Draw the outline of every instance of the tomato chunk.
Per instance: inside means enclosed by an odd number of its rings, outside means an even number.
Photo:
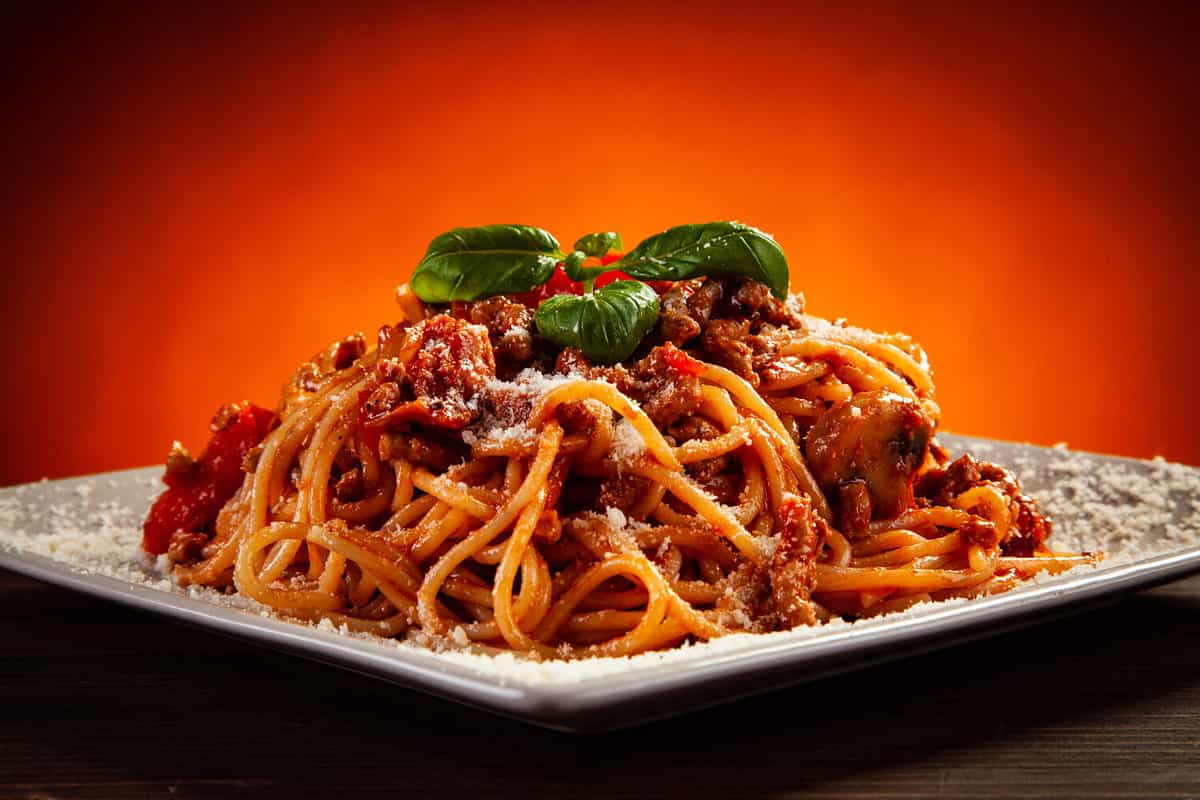
[[[572,279],[566,274],[563,264],[559,263],[547,282],[535,289],[515,296],[514,300],[534,309],[543,301],[551,297],[562,294],[583,295],[583,283]],[[631,276],[620,270],[610,270],[600,274],[594,281],[594,288],[598,289],[618,280],[632,280]],[[619,261],[623,255],[619,253],[610,253],[599,259],[589,258],[587,266],[598,266],[594,263],[599,260],[599,266],[604,266]],[[657,285],[665,282],[651,281],[650,285],[660,294],[664,289]]]
[[[663,358],[672,368],[684,374],[695,376],[702,374],[705,370],[705,365],[668,341],[663,346]]]
[[[548,281],[540,286],[528,292],[515,295],[514,299],[530,308],[535,308],[544,300],[550,297],[561,294],[582,294],[582,283],[574,281],[566,274],[563,265],[559,262]]]
[[[595,279],[594,288],[599,289],[615,281],[622,280],[632,280],[631,276],[619,270],[612,270],[601,274]]]
[[[168,488],[157,498],[144,521],[142,548],[149,553],[157,555],[167,552],[172,535],[178,531],[199,532],[206,530],[215,520],[218,512],[237,490],[243,479],[242,463],[246,453],[265,437],[275,418],[275,413],[247,403],[224,407],[214,422],[214,431],[202,454],[189,469],[165,472],[163,479]]]

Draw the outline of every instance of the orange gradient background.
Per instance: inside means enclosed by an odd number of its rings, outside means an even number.
[[[1192,20],[1131,5],[1127,12],[919,4],[727,5],[643,3],[429,4],[420,10],[280,8],[44,16],[16,21],[4,33],[8,100],[3,333],[8,358],[0,484],[159,462],[175,437],[198,450],[215,408],[234,398],[271,404],[295,363],[351,329],[370,331],[398,316],[391,297],[434,234],[453,226],[513,221],[541,225],[568,242],[588,230],[617,229],[631,242],[676,223],[736,218],[773,232],[789,254],[793,283],[816,313],[911,333],[929,350],[949,431],[1200,463],[1200,428],[1195,424],[1198,203],[1195,29]]]

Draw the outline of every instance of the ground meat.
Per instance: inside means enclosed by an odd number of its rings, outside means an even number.
[[[595,504],[595,508],[602,509],[612,507],[626,512],[642,497],[649,485],[649,480],[640,476],[624,473],[620,473],[606,479],[601,483],[599,495]]]
[[[377,362],[397,358],[400,354],[402,347],[407,342],[407,331],[411,326],[406,322],[401,322],[394,325],[387,325],[381,326],[377,333]]]
[[[362,406],[362,412],[365,420],[368,424],[377,419],[384,418],[390,413],[400,407],[405,398],[405,394],[402,384],[407,378],[402,366],[395,362],[382,362],[392,367],[385,379],[381,377],[381,382],[377,386],[370,390]]]
[[[1010,471],[999,465],[978,461],[967,453],[943,469],[931,470],[922,476],[915,489],[917,496],[924,502],[939,505],[949,505],[961,494],[979,485],[992,484],[1008,497],[1015,512],[1012,526],[1001,544],[1001,552],[1008,556],[1027,557],[1034,555],[1052,531],[1052,521],[1040,513],[1036,501],[1021,492],[1019,482]],[[995,533],[993,529],[990,539],[994,545]]]
[[[592,409],[583,401],[574,401],[560,406],[557,413],[565,432],[569,434],[587,433],[594,429],[597,421],[596,412],[607,414],[611,417],[612,411],[601,404],[599,409]]]
[[[195,532],[177,531],[171,535],[167,551],[168,559],[173,563],[180,563],[186,565],[194,564],[201,559],[203,549],[209,541],[209,535],[205,533]]]
[[[715,605],[717,610],[725,613],[725,623],[736,629],[764,633],[775,629],[777,615],[774,610],[775,604],[772,596],[769,573],[769,565],[761,566],[748,561],[739,564],[727,577],[728,590],[719,597]]]
[[[786,326],[796,329],[803,329],[804,325],[802,317],[803,301],[801,295],[793,295],[796,299],[790,305],[775,297],[766,285],[754,280],[744,280],[733,294],[734,305],[741,305],[750,316],[761,318],[764,322],[777,326]]]
[[[496,426],[502,428],[509,428],[527,422],[532,412],[533,401],[530,395],[518,389],[501,386],[492,386],[480,396],[480,403],[486,415],[496,420]]]
[[[342,450],[335,456],[333,464],[334,470],[332,477],[333,493],[337,500],[344,502],[356,502],[366,496],[366,486],[362,472],[360,459],[356,454],[348,450]]]
[[[713,316],[718,304],[726,293],[726,284],[719,280],[706,280],[693,292],[688,301],[688,308],[691,315],[701,326],[706,325]]]
[[[985,548],[993,548],[997,543],[997,532],[995,526],[991,523],[981,519],[977,519],[961,527],[959,531],[964,540],[969,544],[978,545]]]
[[[471,410],[464,408],[491,378],[495,378],[495,363],[490,341],[482,336],[478,327],[455,322],[451,318],[438,316],[417,325],[418,330],[423,324],[426,328],[419,333],[421,344],[414,358],[407,366],[417,398],[425,400],[437,417],[439,404],[445,404],[444,414],[448,417],[459,415],[471,416]]]
[[[361,471],[357,469],[352,469],[341,474],[334,483],[334,495],[340,502],[355,502],[365,497],[366,489]]]
[[[347,369],[365,353],[365,336],[360,332],[349,336],[332,345],[328,352],[334,370],[340,370]]]
[[[662,295],[660,299],[659,332],[663,339],[677,345],[681,345],[701,334],[701,324],[691,316],[687,301],[694,288],[688,282],[677,285]]]
[[[702,336],[701,346],[713,360],[728,368],[755,386],[759,385],[759,378],[754,368],[754,350],[748,341],[750,325],[749,320],[719,319],[709,323]]]
[[[667,360],[663,347],[656,347],[644,358],[633,365],[629,371],[629,381],[623,385],[619,382],[617,387],[640,404],[642,409],[660,429],[667,427],[682,417],[695,413],[702,401],[700,380],[697,376],[681,372]]]
[[[710,359],[727,367],[754,385],[759,385],[759,372],[775,363],[777,347],[771,333],[780,326],[803,330],[803,301],[795,296],[787,303],[775,297],[766,285],[754,280],[729,278],[710,278],[699,281],[681,282],[661,297],[659,334],[663,340],[680,345],[700,337],[699,346]]]
[[[1008,556],[1030,557],[1040,550],[1052,531],[1052,521],[1041,513],[1034,499],[1024,494],[1018,494],[1013,497],[1017,510],[1013,525],[1001,546],[1002,552]]]
[[[756,312],[765,307],[769,306],[772,296],[769,287],[757,281],[747,281],[738,287],[734,295],[735,301],[746,307],[752,312]]]
[[[780,326],[803,329],[802,300],[793,299],[785,303],[772,295],[768,287],[758,281],[729,278],[706,278],[677,282],[661,295],[657,340],[679,346],[689,343],[701,350],[705,357],[727,367],[754,385],[759,385],[759,373],[777,360],[777,345],[771,333]],[[559,356],[554,370],[561,374],[575,373],[595,378],[592,365],[576,351],[567,348]],[[605,378],[620,386],[616,373],[620,366],[606,368]]]
[[[485,328],[444,315],[436,315],[405,330],[404,341],[397,350],[402,353],[415,351],[406,365],[395,358],[382,359],[376,366],[374,381],[363,407],[365,425],[377,429],[411,421],[452,429],[461,429],[476,419],[480,413],[475,398],[485,384],[496,375],[495,359]]]
[[[564,348],[556,359],[554,370],[557,374],[566,375],[579,375],[588,376],[591,371],[597,369],[585,355],[580,350],[573,348]]]
[[[300,365],[283,389],[279,409],[285,410],[302,401],[309,395],[320,390],[336,372],[350,367],[366,352],[365,336],[359,331],[335,342]]]
[[[487,328],[496,359],[503,362],[508,366],[525,366],[533,357],[533,310],[502,295],[472,302],[456,302],[451,305],[451,314],[472,323],[482,325]]]
[[[916,486],[916,493],[936,505],[949,505],[952,500],[960,494],[977,485],[982,481],[978,462],[968,454],[950,463],[945,469],[931,470],[923,475]]]
[[[464,462],[470,450],[455,434],[440,435],[432,430],[406,433],[390,433],[383,436],[380,441],[380,457],[386,460],[395,459],[403,459],[415,465],[426,467],[437,474],[443,472],[451,466]]]
[[[621,365],[607,366],[595,366],[579,351],[568,348],[561,353],[556,363],[556,373],[578,375],[590,379],[605,380],[613,384],[622,392],[638,403],[641,408],[660,429],[666,428],[681,418],[696,411],[701,404],[700,378],[675,368],[667,357],[664,347],[656,347],[644,358],[627,367]]]
[[[695,440],[709,440],[718,436],[722,433],[717,426],[703,417],[697,416],[687,416],[673,424],[668,428],[668,433],[679,443]]]
[[[772,596],[780,628],[785,629],[814,624],[817,618],[810,598],[816,583],[816,559],[822,547],[827,532],[823,521],[813,513],[811,503],[805,495],[789,495],[781,505],[779,511],[779,539],[769,569]]]
[[[682,345],[700,335],[705,325],[709,322],[718,303],[725,294],[725,284],[714,280],[692,280],[678,283],[662,295],[660,302],[659,333],[662,339],[677,345]]]
[[[720,502],[727,505],[736,505],[744,485],[744,479],[740,471],[741,461],[735,457],[727,454],[714,458],[695,462],[686,466],[687,473],[700,485]]]

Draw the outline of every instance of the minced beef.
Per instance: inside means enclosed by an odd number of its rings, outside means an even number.
[[[647,356],[627,367],[622,365],[606,366],[595,366],[579,351],[568,348],[561,353],[556,364],[556,371],[562,374],[576,374],[591,379],[606,380],[635,401],[657,426],[661,429],[696,411],[701,403],[700,381],[697,376],[677,370],[666,356],[664,347],[653,348]]]
[[[487,329],[496,359],[508,366],[520,367],[529,363],[534,355],[532,330],[534,313],[529,307],[503,296],[498,296],[477,301],[451,303],[450,314],[474,324],[482,325]]]

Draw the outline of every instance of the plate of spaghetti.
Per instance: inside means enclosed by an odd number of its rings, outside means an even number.
[[[616,232],[589,233],[566,251],[549,232],[521,224],[458,228],[436,237],[397,296],[399,316],[370,337],[354,332],[300,364],[272,408],[238,401],[219,409],[200,455],[174,444],[135,542],[122,557],[133,573],[83,576],[46,548],[5,549],[0,564],[517,716],[566,727],[615,724],[639,702],[638,716],[675,710],[681,693],[703,703],[756,676],[762,688],[963,635],[1199,569],[1196,550],[1178,547],[1196,528],[1195,473],[1170,464],[1174,506],[1135,545],[1157,544],[1155,557],[1130,560],[1126,529],[1101,535],[1078,524],[1062,542],[1049,515],[997,452],[1043,473],[1063,452],[972,442],[938,433],[940,413],[928,356],[914,340],[812,316],[789,286],[785,253],[768,234],[738,222],[673,227],[623,252]],[[521,675],[571,675],[602,680],[588,695],[574,678],[506,693]],[[1154,466],[1102,458],[1141,477]],[[127,477],[143,472],[107,477],[111,490],[128,495]],[[1095,485],[1056,498],[1055,515]],[[488,663],[508,665],[512,674],[487,677]],[[36,539],[38,524],[24,520],[23,535]],[[1094,467],[1069,478],[1096,482]]]

